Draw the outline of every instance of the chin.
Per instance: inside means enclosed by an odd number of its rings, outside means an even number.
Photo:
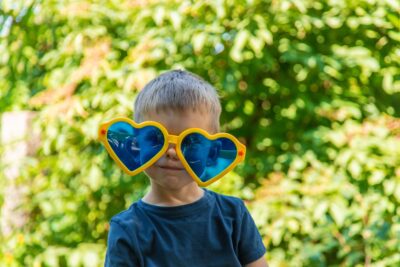
[[[171,178],[166,178],[166,180],[162,182],[164,186],[169,188],[172,189],[179,189],[184,187],[194,182],[190,177],[190,180],[186,178],[187,179],[180,177],[169,177]]]
[[[169,189],[174,190],[182,188],[190,184],[195,182],[187,173],[182,175],[182,174],[179,175],[171,173],[163,172],[154,172],[150,170],[145,171],[145,172],[152,182],[152,183],[164,188],[168,188]]]
[[[165,176],[161,179],[151,179],[153,183],[154,183],[163,188],[165,188],[171,190],[177,190],[189,185],[193,183],[195,183],[191,178],[174,176]]]

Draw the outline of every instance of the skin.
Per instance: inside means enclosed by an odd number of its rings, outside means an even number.
[[[184,168],[177,155],[174,144],[169,144],[169,147],[165,154],[155,163],[151,167],[147,168],[145,172],[150,179],[151,187],[150,191],[144,196],[143,201],[153,205],[166,206],[175,206],[188,204],[194,202],[202,197],[204,192],[194,181]],[[188,128],[197,127],[212,133],[210,119],[208,114],[204,114],[199,111],[188,110],[184,112],[166,111],[156,113],[154,112],[150,113],[145,116],[145,120],[151,120],[161,123],[167,130],[169,134],[178,135]]]
[[[268,267],[268,265],[264,257],[262,257],[257,260],[251,263],[245,265],[245,267]]]
[[[144,196],[142,200],[147,203],[160,206],[178,206],[192,203],[198,200],[203,196],[204,192],[191,177],[184,168],[177,155],[174,144],[169,144],[169,147],[165,154],[155,163],[151,167],[147,168],[145,172],[150,179],[151,187],[148,193]],[[160,112],[153,112],[146,115],[144,119],[159,122],[166,128],[169,134],[178,135],[185,130],[189,128],[200,128],[212,134],[215,133],[209,113],[203,112],[199,110],[186,110],[185,112],[167,111]],[[265,258],[261,258],[251,263],[246,265],[246,267],[268,267]]]

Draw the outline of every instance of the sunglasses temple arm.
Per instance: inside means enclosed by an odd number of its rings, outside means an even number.
[[[219,153],[220,156],[225,159],[230,159],[235,158],[237,157],[237,153],[236,151],[228,150],[220,150]]]

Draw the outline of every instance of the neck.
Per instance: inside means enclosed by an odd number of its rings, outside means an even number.
[[[198,200],[203,196],[204,192],[196,183],[191,183],[181,188],[177,189],[172,189],[160,187],[152,183],[150,191],[143,197],[143,201],[149,204],[161,206],[178,206],[192,203]]]

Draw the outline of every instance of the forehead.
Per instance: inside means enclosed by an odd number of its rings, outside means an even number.
[[[166,110],[149,112],[144,116],[144,120],[155,121],[162,124],[167,130],[171,134],[178,135],[185,130],[189,128],[200,128],[210,133],[214,132],[213,131],[212,122],[210,113],[199,110],[188,109],[188,110],[177,111],[173,110]]]

